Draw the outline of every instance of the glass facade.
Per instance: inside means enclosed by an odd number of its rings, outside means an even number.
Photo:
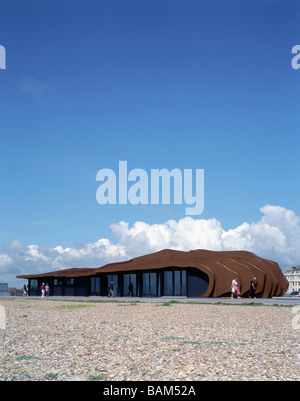
[[[118,274],[113,274],[115,275],[108,275],[107,278],[107,288],[109,289],[111,282],[113,282],[114,290],[114,296],[120,296],[119,292],[118,281]]]
[[[75,279],[73,278],[69,278],[65,280],[65,286],[73,286],[75,282]]]
[[[187,296],[187,274],[186,270],[182,270],[181,273],[181,296]]]
[[[181,296],[181,272],[179,271],[174,271],[174,295],[177,296]]]
[[[147,297],[153,297],[160,296],[160,289],[159,291],[160,285],[160,278],[158,273],[154,272],[144,272],[146,273],[142,273],[142,277],[143,287],[142,296]]]
[[[54,279],[53,285],[55,286],[59,286],[62,287],[64,283],[64,280],[61,278],[57,278],[59,279]]]
[[[102,275],[90,278],[90,295],[99,296],[107,296],[109,292],[109,288],[111,281],[113,281],[114,287],[114,295],[128,297],[128,296],[139,297],[139,296],[146,297],[175,296],[187,296],[187,274],[186,269],[179,269],[174,267],[169,269],[163,269],[159,271],[145,271],[129,272],[110,275]]]
[[[138,296],[137,287],[137,279],[136,274],[132,274],[128,273],[130,274],[124,274],[123,277],[123,296]]]
[[[97,296],[95,295],[98,295],[99,297],[100,293],[100,277],[92,277],[91,280],[91,295]]]
[[[32,291],[37,291],[38,289],[38,280],[36,279],[31,279],[30,281],[30,285],[29,289]]]
[[[186,270],[179,270],[173,269],[175,270],[170,270],[164,271],[164,296],[186,296]]]
[[[164,274],[164,296],[172,296],[173,294],[173,271],[165,271]]]
[[[58,277],[49,279],[49,283],[51,291],[51,295],[60,296],[72,295],[93,296],[108,296],[111,282],[113,280],[114,290],[113,295],[117,297],[126,297],[130,296],[135,297],[150,297],[173,296],[178,297],[183,296],[194,297],[201,296],[207,290],[209,281],[208,276],[202,272],[192,268],[186,268],[182,269],[170,266],[163,269],[151,270],[137,270],[133,272],[117,272],[113,274],[102,273],[96,276],[69,278]],[[30,279],[29,286],[32,295],[39,295],[42,279]]]

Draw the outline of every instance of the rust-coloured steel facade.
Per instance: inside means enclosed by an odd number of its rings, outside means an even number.
[[[254,254],[246,251],[221,251],[195,250],[187,252],[166,249],[152,254],[139,257],[123,262],[108,264],[99,268],[75,268],[62,270],[36,275],[25,275],[16,277],[31,280],[48,281],[52,283],[55,278],[75,279],[81,279],[81,286],[86,286],[86,291],[81,294],[90,296],[89,279],[113,275],[121,280],[124,274],[129,273],[142,276],[146,272],[156,272],[161,281],[157,280],[159,286],[158,296],[164,296],[164,272],[171,271],[185,271],[184,285],[186,286],[185,296],[217,297],[229,296],[232,278],[236,277],[241,291],[241,296],[249,296],[251,278],[255,275],[257,284],[256,296],[266,298],[274,296],[282,296],[287,290],[288,284],[279,266],[276,262],[261,258]]]

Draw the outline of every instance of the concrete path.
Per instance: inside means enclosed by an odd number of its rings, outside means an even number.
[[[46,301],[49,300],[74,301],[97,301],[104,302],[108,301],[129,302],[166,302],[173,301],[187,303],[187,302],[198,303],[216,303],[239,304],[247,304],[251,303],[267,305],[300,305],[300,298],[286,297],[260,298],[250,299],[248,298],[234,299],[222,297],[216,298],[197,298],[175,297],[159,297],[155,298],[137,297],[118,297],[112,298],[96,296],[84,297],[72,297],[64,296],[66,297],[57,296],[43,297],[45,298],[34,296],[30,297],[26,297],[26,299],[42,299]],[[24,297],[18,296],[0,296],[0,300],[3,299],[12,299],[14,298],[21,299]]]

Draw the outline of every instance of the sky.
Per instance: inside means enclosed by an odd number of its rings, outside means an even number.
[[[300,263],[300,163],[299,159],[300,137],[300,71],[292,68],[292,47],[300,44],[300,4],[291,0],[226,0],[220,1],[172,0],[50,0],[2,0],[0,7],[0,44],[6,49],[6,69],[0,70],[0,280],[15,286],[23,285],[16,275],[44,272],[71,267],[98,267],[106,263],[123,260],[165,248],[186,250],[199,248],[218,250],[245,249],[276,261],[283,267]],[[118,175],[119,161],[127,161],[128,172],[137,168],[145,170],[150,178],[151,169],[204,169],[204,210],[199,216],[186,216],[184,204],[98,204],[95,194],[100,184],[96,179],[97,171],[110,168]]]

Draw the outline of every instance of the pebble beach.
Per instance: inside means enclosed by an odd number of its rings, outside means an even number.
[[[0,330],[0,381],[43,381],[47,380],[62,381],[94,381],[98,380],[117,381],[158,381],[162,380],[173,381],[227,381],[236,380],[247,381],[300,380],[299,357],[300,331],[292,327],[292,307],[209,304],[198,304],[163,302],[156,303],[138,302],[83,302],[56,301],[49,299],[29,299],[23,298],[0,300],[0,305],[5,308],[6,322],[5,329]]]

